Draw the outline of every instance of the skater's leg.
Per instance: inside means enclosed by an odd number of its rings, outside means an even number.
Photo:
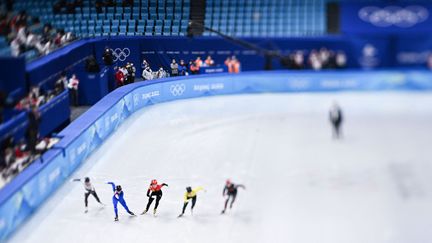
[[[127,212],[128,213],[132,215],[134,215],[134,213],[130,211],[124,199],[123,200],[119,200],[120,203],[124,208]]]
[[[92,191],[92,194],[98,203],[102,203],[101,202],[96,192],[97,191]]]
[[[236,194],[235,192],[232,196],[231,205],[230,203],[230,208],[232,208],[234,202],[235,202],[237,192]]]
[[[182,211],[182,216],[185,212],[185,210],[188,204],[188,201],[184,202],[184,203]]]
[[[84,197],[85,201],[84,199],[86,209],[88,205],[88,198],[90,194],[90,192],[86,192],[85,195],[85,199]]]
[[[148,204],[147,204],[145,212],[147,212],[149,209],[154,199],[153,197],[149,197]]]
[[[115,215],[115,219],[118,219],[118,210],[117,206],[118,202],[117,200],[113,200],[113,203]]]
[[[222,212],[224,213],[226,210],[228,204],[229,198],[230,200],[231,195],[228,195],[228,197],[225,202],[224,206],[224,210]]]
[[[156,201],[154,209],[156,210],[158,208],[159,202],[162,196],[160,195],[159,194],[156,198]]]
[[[192,199],[191,211],[192,210],[193,210],[197,200],[197,198],[195,195]]]

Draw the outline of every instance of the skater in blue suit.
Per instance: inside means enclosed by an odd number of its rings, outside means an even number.
[[[117,204],[120,203],[125,209],[129,214],[134,216],[135,214],[129,210],[124,199],[124,194],[122,190],[122,187],[119,185],[116,186],[115,183],[111,182],[106,183],[109,184],[111,184],[113,189],[114,194],[112,199],[114,208],[115,216],[115,221],[118,221],[118,213]]]

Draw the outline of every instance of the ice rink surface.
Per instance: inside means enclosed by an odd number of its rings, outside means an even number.
[[[78,169],[71,178],[91,177],[99,195],[106,206],[101,208],[93,198],[89,197],[89,213],[84,213],[84,189],[80,182],[66,182],[38,212],[11,238],[9,242],[63,242],[95,243],[118,242],[153,242],[171,243],[192,242],[221,243],[234,242],[357,243],[415,243],[432,242],[432,119],[432,93],[363,93],[294,94],[267,94],[213,97],[161,104],[143,109],[132,116]],[[138,214],[142,212],[147,202],[146,191],[152,178],[167,183],[156,217],[149,215],[130,217],[119,207],[120,222],[114,222],[111,186],[103,183],[110,180],[122,185],[128,205],[132,211]],[[345,120],[343,128],[344,138],[340,141],[332,140],[327,111],[335,99],[344,110]],[[223,205],[222,189],[227,178],[246,186],[246,190],[239,189],[237,200],[232,210],[225,215],[220,215]],[[185,218],[176,218],[181,211],[185,186],[204,186],[207,192],[199,191],[197,204],[192,217],[188,206]]]

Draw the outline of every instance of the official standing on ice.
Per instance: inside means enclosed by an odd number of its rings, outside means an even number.
[[[333,128],[333,138],[337,139],[341,138],[341,127],[343,120],[343,116],[342,111],[339,105],[335,102],[334,102],[330,110],[329,114],[329,118]]]

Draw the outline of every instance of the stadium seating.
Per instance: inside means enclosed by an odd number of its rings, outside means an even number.
[[[326,0],[240,0],[236,1],[224,0],[207,0],[206,5],[205,26],[221,32],[239,37],[248,37],[252,36],[269,37],[303,36],[322,35],[326,33],[326,17],[325,19],[326,4]],[[203,35],[216,35],[207,31]]]
[[[31,16],[41,16],[42,23],[49,23],[58,28],[63,28],[68,31],[74,32],[78,37],[129,35],[185,35],[187,30],[187,24],[189,17],[189,12],[190,0],[135,0],[133,6],[126,7],[122,7],[122,0],[117,0],[116,7],[104,7],[102,13],[96,13],[95,1],[91,0],[84,0],[84,6],[75,8],[75,14],[53,14],[53,6],[56,0],[48,0],[44,1],[38,0],[17,0],[14,6],[15,11],[26,10]],[[177,26],[173,26],[174,20],[182,22],[181,27]],[[0,42],[0,53],[8,51],[4,50]]]

